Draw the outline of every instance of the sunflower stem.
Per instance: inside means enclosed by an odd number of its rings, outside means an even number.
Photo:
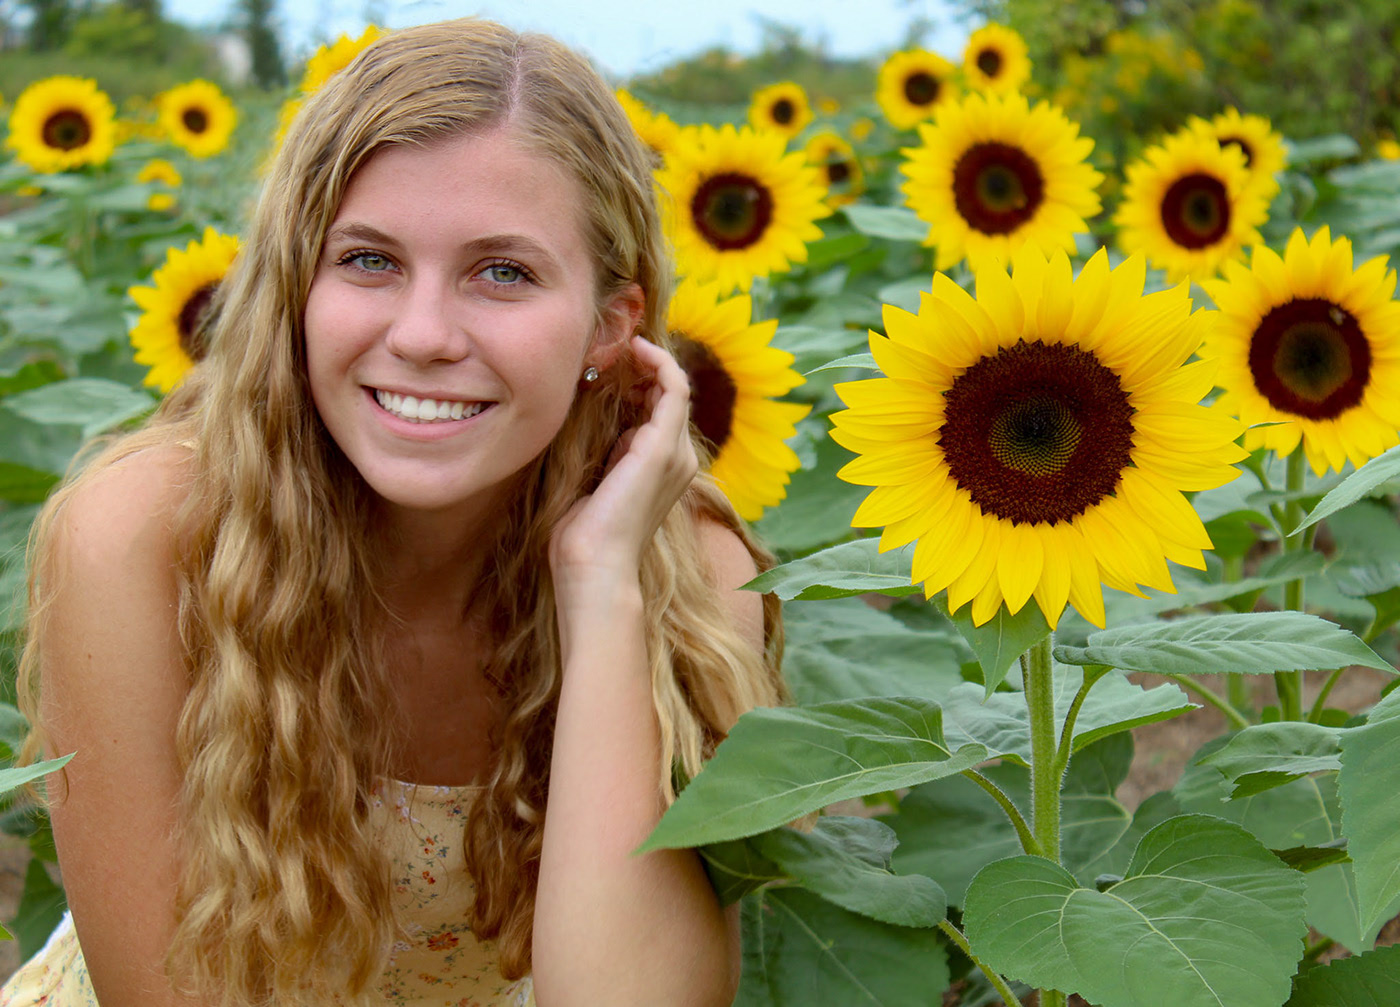
[[[1032,826],[1035,838],[1041,848],[1041,855],[1060,863],[1060,776],[1056,774],[1057,748],[1051,655],[1052,636],[1048,636],[1028,650],[1022,658],[1025,699],[1030,719],[1031,751]]]
[[[1285,501],[1284,538],[1283,548],[1286,553],[1299,552],[1308,546],[1304,541],[1287,533],[1299,525],[1303,516],[1302,501],[1295,495],[1304,488],[1305,474],[1305,455],[1300,445],[1289,455],[1287,463],[1286,490],[1290,497]],[[1303,671],[1275,672],[1276,688],[1282,720],[1302,720]],[[1284,607],[1289,610],[1302,612],[1304,608],[1304,580],[1300,577],[1284,583]]]
[[[1016,831],[1024,852],[1029,855],[1043,855],[1039,845],[1020,811],[1000,787],[986,776],[974,769],[961,773],[988,793],[1004,811]]]
[[[1003,978],[999,974],[982,963],[971,950],[969,943],[966,938],[956,926],[946,919],[938,924],[939,928],[962,953],[969,958],[988,980],[1003,1000],[1006,1007],[1024,1007]]]
[[[1341,676],[1345,668],[1337,668],[1332,671],[1316,698],[1308,716],[1308,720],[1313,723],[1320,723],[1322,715],[1325,709],[1325,701]]]
[[[1199,696],[1203,701],[1221,711],[1230,722],[1234,729],[1242,729],[1250,725],[1250,721],[1234,704],[1191,676],[1183,674],[1167,674],[1166,677]],[[1231,682],[1242,676],[1231,676]]]
[[[1073,731],[1081,708],[1090,690],[1100,677],[1091,677],[1086,674],[1085,679],[1075,696],[1066,714],[1060,737],[1054,765],[1055,780],[1062,780],[1072,754]]]

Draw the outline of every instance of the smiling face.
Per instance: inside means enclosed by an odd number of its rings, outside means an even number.
[[[598,307],[595,270],[583,226],[581,187],[553,162],[526,149],[506,131],[499,130],[424,147],[390,146],[375,154],[353,177],[328,232],[308,296],[304,324],[309,385],[317,410],[334,440],[373,490],[388,503],[413,510],[436,511],[463,507],[482,515],[502,499],[511,478],[542,452],[562,426],[587,366],[604,368],[632,330],[640,302],[627,292]]]

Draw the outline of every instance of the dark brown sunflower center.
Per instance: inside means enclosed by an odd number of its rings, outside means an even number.
[[[1210,175],[1192,174],[1180,178],[1168,188],[1161,205],[1161,217],[1164,228],[1173,242],[1179,246],[1193,250],[1207,247],[1219,241],[1229,230],[1231,211],[1226,188],[1220,180]]]
[[[976,56],[976,64],[981,72],[989,78],[995,78],[1001,70],[1003,61],[1000,52],[994,49],[984,49]]]
[[[770,190],[750,175],[730,172],[718,174],[705,180],[698,188],[691,202],[691,214],[696,228],[710,245],[721,250],[745,249],[761,240],[772,219],[773,199]]]
[[[1219,145],[1223,148],[1231,146],[1237,147],[1243,154],[1246,167],[1252,166],[1253,154],[1251,147],[1244,139],[1237,137],[1229,137],[1219,139]]]
[[[826,165],[827,178],[829,186],[837,187],[849,181],[852,173],[849,163],[843,160],[835,160]]]
[[[42,127],[42,139],[45,146],[66,151],[78,148],[89,142],[92,134],[91,124],[86,116],[80,111],[71,109],[62,109],[46,119]]]
[[[176,320],[179,343],[184,352],[194,361],[202,360],[208,351],[207,328],[211,303],[217,288],[217,283],[211,283],[200,288],[189,297],[181,308]]]
[[[1020,148],[997,142],[976,144],[968,149],[956,163],[953,173],[954,200],[958,212],[970,227],[988,234],[1011,233],[1034,217],[1044,199],[1044,180],[1038,164]]]
[[[181,120],[185,128],[195,134],[203,133],[208,127],[208,117],[204,110],[197,108],[186,108],[181,115]]]
[[[937,100],[941,90],[941,81],[932,74],[921,71],[910,74],[905,80],[903,87],[904,96],[911,105],[924,106],[932,104]]]
[[[791,124],[796,117],[796,107],[793,101],[787,98],[780,98],[771,105],[771,116],[774,122],[785,126]]]
[[[1250,343],[1249,364],[1257,390],[1278,410],[1312,419],[1333,419],[1361,401],[1369,382],[1372,359],[1370,344],[1353,315],[1328,299],[1312,298],[1294,300],[1274,308],[1260,320]]]
[[[945,418],[939,440],[952,477],[984,512],[1016,523],[1064,523],[1093,506],[1115,490],[1129,461],[1133,441],[1132,408],[1116,374],[1090,353],[1073,347],[1021,341],[977,362],[955,380],[945,397]]]
[[[737,390],[735,383],[711,349],[703,344],[676,332],[674,356],[688,376],[691,390],[691,422],[710,447],[712,455],[717,455],[727,442],[731,433]]]

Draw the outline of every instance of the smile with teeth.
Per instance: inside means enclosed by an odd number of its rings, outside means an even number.
[[[490,404],[485,402],[471,402],[427,399],[375,389],[374,395],[377,402],[385,411],[414,423],[426,423],[461,420],[477,415]]]

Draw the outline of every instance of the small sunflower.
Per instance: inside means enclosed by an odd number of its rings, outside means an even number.
[[[1265,447],[1284,457],[1301,443],[1315,473],[1341,469],[1347,460],[1358,467],[1400,441],[1400,303],[1392,300],[1397,281],[1384,256],[1373,258],[1354,270],[1351,242],[1343,236],[1333,241],[1325,225],[1308,242],[1300,228],[1293,232],[1282,258],[1264,245],[1254,246],[1251,265],[1226,262],[1223,278],[1202,283],[1219,309],[1202,354],[1219,359],[1218,383],[1224,390],[1218,404],[1238,415],[1247,427],[1245,448]]]
[[[857,142],[863,142],[868,139],[873,132],[875,127],[875,123],[872,119],[862,116],[853,121],[850,128],[851,137]]]
[[[342,33],[333,44],[320,46],[308,61],[300,87],[302,92],[309,94],[318,90],[335,74],[346,67],[361,52],[386,33],[376,25],[368,25],[358,38],[353,39]]]
[[[1023,96],[974,93],[941,109],[933,123],[920,126],[920,146],[903,149],[907,159],[900,169],[909,179],[903,186],[910,207],[932,226],[925,243],[938,246],[936,268],[945,270],[966,256],[974,270],[996,258],[1004,263],[1021,244],[1032,241],[1046,251],[1058,248],[1073,252],[1075,233],[1088,231],[1087,220],[1102,208],[1096,190],[1104,177],[1086,161],[1094,145],[1060,110],[1043,101],[1032,108]]]
[[[178,188],[183,182],[182,176],[172,163],[165,159],[155,158],[145,164],[135,178],[138,183],[147,183],[156,182],[173,189]],[[162,191],[155,191],[148,197],[148,208],[158,212],[167,210],[175,205],[175,197],[172,192]]]
[[[664,162],[665,157],[675,144],[681,128],[664,113],[653,112],[624,89],[619,89],[616,93],[617,98],[638,136],[654,154],[658,164]]]
[[[219,284],[227,273],[238,251],[239,239],[207,227],[201,240],[190,242],[184,251],[171,247],[163,265],[156,269],[152,278],[154,286],[135,286],[128,289],[128,295],[144,310],[130,334],[136,362],[150,367],[143,384],[167,394],[182,380],[191,367],[206,355],[208,311]]]
[[[784,442],[795,433],[795,424],[809,413],[811,406],[773,400],[805,382],[802,376],[792,369],[793,355],[769,345],[777,326],[776,319],[751,325],[751,301],[747,295],[722,300],[718,285],[684,281],[678,288],[669,307],[668,321],[675,357],[687,373],[691,386],[691,422],[712,453],[711,474],[744,520],[756,521],[764,509],[784,500],[790,475],[801,465],[797,456]]]
[[[102,165],[112,156],[116,142],[115,110],[108,96],[90,79],[67,76],[54,76],[37,81],[26,88],[16,100],[9,118],[9,134],[5,144],[14,150],[18,159],[36,172],[51,173],[89,165]]]
[[[789,139],[798,135],[814,119],[810,104],[804,88],[792,81],[785,81],[760,89],[752,97],[748,112],[750,124],[757,130],[772,130]]]
[[[1187,128],[1215,140],[1222,146],[1235,146],[1241,150],[1252,184],[1258,186],[1268,200],[1281,188],[1275,174],[1286,166],[1287,155],[1282,136],[1273,130],[1268,119],[1258,115],[1242,115],[1233,107],[1207,121],[1195,116],[1188,121]]]
[[[1242,258],[1244,246],[1262,241],[1257,228],[1266,221],[1269,201],[1262,191],[1250,185],[1242,151],[1234,146],[1221,147],[1214,139],[1188,131],[1168,137],[1162,145],[1149,148],[1138,161],[1127,167],[1124,199],[1114,217],[1123,250],[1129,254],[1143,252],[1154,266],[1164,269],[1172,283],[1188,277],[1199,281],[1216,275],[1224,261]]]
[[[237,110],[218,86],[208,81],[197,79],[170,89],[159,96],[159,120],[169,139],[195,158],[206,158],[225,151],[238,120]]]
[[[864,173],[851,145],[834,132],[824,131],[812,137],[803,150],[808,161],[821,169],[829,192],[827,203],[833,208],[852,203],[864,190]]]
[[[1000,24],[988,24],[971,35],[965,48],[963,62],[964,77],[969,86],[981,90],[999,93],[1015,92],[1029,79],[1031,68],[1025,42],[1017,32]]]
[[[932,119],[939,109],[957,98],[957,89],[952,79],[956,69],[951,63],[934,53],[920,49],[895,52],[882,65],[877,76],[876,99],[889,122],[898,129],[912,129],[920,123]]]
[[[725,124],[718,128],[707,125],[684,131],[657,177],[662,190],[670,195],[664,207],[680,273],[700,281],[716,280],[725,294],[737,288],[747,290],[755,277],[784,271],[807,258],[806,242],[822,237],[814,221],[829,214],[819,170],[807,163],[802,152],[785,153],[785,139],[781,134]]]
[[[1213,387],[1213,363],[1186,363],[1201,342],[1203,311],[1193,316],[1186,285],[1144,296],[1145,262],[1136,256],[1111,271],[1102,249],[1073,278],[1068,257],[1058,250],[1048,259],[1028,244],[1015,254],[1011,276],[997,263],[978,271],[976,300],[942,272],[936,275],[917,316],[887,305],[884,336],[871,332],[870,348],[885,377],[836,385],[848,409],[832,414],[834,440],[860,456],[838,473],[847,482],[875,487],[857,511],[852,525],[882,528],[881,551],[916,542],[911,570],[928,598],[945,589],[951,611],[971,601],[973,623],[983,625],[1004,605],[1014,615],[1033,597],[1052,628],[1069,602],[1094,625],[1105,625],[1101,584],[1140,594],[1137,585],[1174,590],[1165,559],[1202,570],[1210,538],[1182,491],[1219,487],[1239,474],[1230,464],[1246,456],[1234,442],[1242,427],[1229,415],[1197,404]]]
[[[1376,145],[1376,153],[1377,157],[1387,160],[1400,160],[1400,143],[1393,139],[1380,139]]]

